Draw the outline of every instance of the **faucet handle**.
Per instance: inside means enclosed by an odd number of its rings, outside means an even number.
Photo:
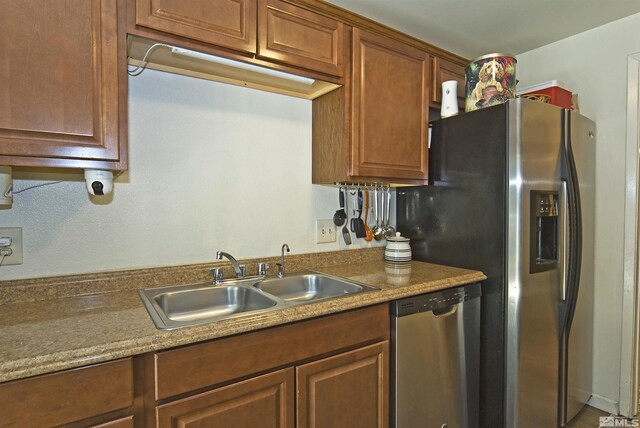
[[[224,277],[222,268],[217,267],[219,268],[214,268],[210,270],[210,272],[213,277],[214,284],[217,284],[223,281]]]
[[[245,277],[246,275],[246,265],[240,265],[238,266],[239,270],[239,273],[236,274],[236,277],[240,279]]]
[[[264,262],[259,262],[257,268],[257,275],[260,276],[266,276],[267,271],[269,268],[269,264]]]

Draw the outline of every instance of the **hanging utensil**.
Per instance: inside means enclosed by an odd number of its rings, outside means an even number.
[[[339,193],[339,199],[340,207],[335,213],[333,217],[333,221],[336,226],[342,226],[346,223],[347,215],[344,208],[345,205],[344,188],[340,186]]]
[[[352,209],[352,213],[350,223],[350,228],[351,232],[357,235],[357,231],[358,225],[356,214],[357,214],[357,191],[354,190],[349,192],[352,198],[351,202],[352,202],[353,207]]]
[[[374,208],[376,220],[375,226],[373,230],[374,237],[376,241],[380,241],[384,235],[384,230],[381,225],[385,218],[380,219],[382,214],[382,210],[383,206],[380,205],[379,196],[379,190],[377,186],[374,190]]]
[[[348,228],[347,227],[347,218],[345,218],[344,226],[342,229],[342,234],[346,245],[351,245],[352,242],[350,233]],[[347,212],[348,214],[348,199],[345,194],[345,197],[343,198],[345,207],[345,216]]]
[[[384,233],[385,237],[394,237],[396,232],[394,228],[389,224],[390,218],[390,210],[391,194],[390,189],[388,186],[386,189],[386,197],[387,201],[386,210],[386,224],[384,227]]]
[[[357,238],[366,238],[365,226],[364,222],[361,217],[363,208],[363,194],[360,188],[357,191],[357,198],[358,216],[356,220],[356,229],[355,233]]]
[[[372,231],[368,224],[369,202],[369,190],[365,188],[364,193],[364,210],[365,214],[364,221],[365,237],[363,238],[367,241],[372,241],[374,236]]]

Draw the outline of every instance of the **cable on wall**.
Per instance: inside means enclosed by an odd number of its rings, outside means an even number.
[[[170,49],[174,48],[174,46],[162,43],[155,43],[148,48],[143,57],[140,65],[137,66],[133,69],[127,69],[128,75],[135,77],[141,75],[147,67],[148,58],[154,50],[160,47],[166,47]]]

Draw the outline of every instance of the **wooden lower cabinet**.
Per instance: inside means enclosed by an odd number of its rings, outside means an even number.
[[[294,368],[289,368],[253,378],[224,387],[157,407],[157,426],[161,428],[224,427],[243,427],[285,428],[294,426]]]
[[[389,345],[387,341],[372,345],[296,367],[297,397],[297,427],[302,428],[310,427],[319,428],[327,428],[388,427]]]
[[[67,428],[101,427],[106,428],[160,427],[284,428],[301,427],[386,427],[388,423],[389,347],[389,305],[382,304],[181,347],[0,384],[0,427],[44,427],[63,426]]]
[[[389,306],[383,304],[350,311],[155,353],[146,357],[145,371],[150,381],[146,385],[145,421],[147,426],[168,427],[221,427],[228,428],[279,427],[329,427],[333,428],[388,427],[389,345]]]
[[[0,427],[49,427],[63,425],[77,426],[116,427],[120,428],[133,426],[133,408],[134,396],[132,358],[119,360],[6,383],[0,385]]]

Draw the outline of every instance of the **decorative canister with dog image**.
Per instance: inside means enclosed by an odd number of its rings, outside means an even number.
[[[466,94],[465,111],[467,112],[494,105],[506,102],[509,99],[516,97],[516,60],[514,56],[508,54],[492,53],[493,54],[484,55],[475,59],[467,65],[465,72],[466,82]]]

